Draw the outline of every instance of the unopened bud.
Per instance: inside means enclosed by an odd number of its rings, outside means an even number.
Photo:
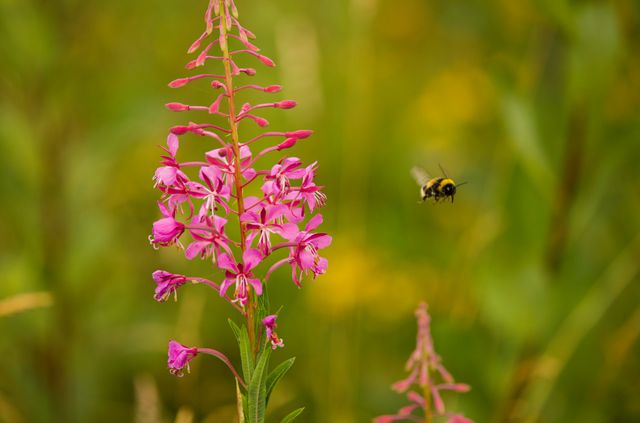
[[[281,143],[277,145],[276,149],[279,151],[289,148],[293,147],[297,142],[299,138],[295,138],[291,137],[286,139]]]
[[[295,101],[291,100],[285,100],[277,103],[275,103],[275,107],[282,109],[289,109],[294,108],[297,104]]]
[[[313,131],[309,130],[295,130],[297,131],[288,132],[284,134],[288,137],[291,137],[299,139],[303,139],[307,138],[313,134]]]
[[[189,54],[193,53],[194,52],[199,49],[201,43],[203,39],[204,38],[199,38],[190,46],[187,52]]]
[[[176,88],[181,87],[187,84],[190,80],[189,78],[180,78],[170,82],[168,85],[172,88]]]
[[[170,129],[171,134],[180,135],[187,133],[189,131],[189,127],[187,126],[181,125],[179,126],[175,126]]]
[[[254,119],[257,124],[261,127],[265,127],[269,125],[269,123],[266,119],[259,117],[255,117]]]
[[[275,62],[269,58],[263,55],[257,55],[258,58],[261,62],[270,67],[274,67],[275,66]]]
[[[264,88],[264,91],[270,93],[275,93],[280,91],[282,87],[279,85],[271,85]]]
[[[168,110],[175,111],[185,111],[190,110],[190,106],[185,104],[174,102],[169,103],[165,104],[165,106]]]

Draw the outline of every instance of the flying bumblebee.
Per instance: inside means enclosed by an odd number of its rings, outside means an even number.
[[[452,203],[453,203],[457,187],[464,185],[466,182],[461,183],[457,185],[455,183],[446,173],[440,166],[440,168],[445,177],[431,178],[425,171],[425,170],[415,165],[411,170],[411,173],[420,187],[420,195],[423,202],[432,197],[436,203],[437,202],[450,198]]]

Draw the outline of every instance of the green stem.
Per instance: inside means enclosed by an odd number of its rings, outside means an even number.
[[[425,383],[423,387],[423,395],[425,403],[424,414],[424,423],[432,423],[431,396],[431,380],[430,376],[429,355],[427,349],[425,345],[423,352],[423,358],[424,362],[427,367],[426,375],[426,379]]]
[[[238,210],[238,220],[240,228],[241,248],[242,254],[246,249],[246,227],[240,220],[240,216],[245,212],[243,194],[243,189],[240,159],[240,149],[234,97],[234,92],[230,61],[230,55],[228,45],[228,36],[226,24],[227,12],[224,4],[224,0],[220,0],[220,18],[219,23],[221,36],[224,41],[221,44],[225,76],[226,95],[228,100],[228,117],[231,133],[232,145],[234,156],[235,180],[235,195],[237,200]],[[257,350],[257,343],[255,342],[254,309],[254,297],[252,288],[248,286],[248,299],[246,309],[246,319],[251,350],[255,357]]]

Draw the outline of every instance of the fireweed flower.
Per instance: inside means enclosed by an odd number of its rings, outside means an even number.
[[[284,347],[284,343],[282,339],[278,337],[277,333],[275,332],[277,315],[269,315],[262,320],[263,325],[265,326],[266,334],[267,338],[271,344],[272,349],[276,350],[275,349],[279,347]]]
[[[183,249],[186,259],[210,259],[212,273],[203,277],[187,277],[159,269],[152,276],[156,283],[155,300],[164,301],[187,283],[208,285],[244,318],[241,327],[230,321],[240,347],[245,376],[265,371],[261,382],[266,385],[268,353],[284,345],[275,332],[276,316],[270,312],[266,283],[279,266],[291,265],[291,281],[300,287],[305,274],[315,277],[326,272],[328,263],[318,252],[331,244],[331,236],[316,230],[323,220],[317,210],[326,203],[326,197],[315,181],[317,162],[307,166],[298,158],[287,154],[288,150],[312,135],[312,131],[304,129],[290,131],[260,130],[270,124],[261,114],[264,109],[290,109],[296,107],[296,101],[286,98],[262,99],[282,91],[279,85],[258,85],[246,80],[257,73],[253,65],[272,67],[276,64],[253,43],[255,35],[240,23],[236,0],[209,0],[202,31],[187,51],[195,56],[185,65],[187,74],[170,81],[169,87],[174,89],[195,85],[197,90],[211,90],[211,99],[201,104],[187,104],[177,100],[164,105],[169,112],[189,113],[189,118],[169,129],[159,166],[152,177],[154,185],[160,192],[159,207],[162,217],[153,223],[150,240],[154,247],[176,245]],[[267,385],[250,390],[225,356],[216,350],[197,347],[189,348],[173,341],[169,345],[169,369],[179,376],[199,352],[217,357],[228,366],[240,386],[238,406],[252,423],[262,421],[266,399],[259,397]],[[294,360],[287,360],[278,367],[281,376]],[[273,264],[266,270],[260,265],[268,259]],[[186,152],[197,151],[197,157],[186,157]],[[227,296],[230,285],[234,285],[233,295]],[[247,190],[259,196],[247,197]],[[183,143],[193,143],[187,148],[181,148]],[[253,135],[245,136],[246,127]]]
[[[190,372],[189,363],[198,353],[197,348],[190,348],[172,340],[169,342],[168,353],[168,364],[171,374],[178,376],[184,376],[184,369]]]
[[[282,236],[292,242],[287,244],[290,248],[290,253],[287,260],[275,264],[280,265],[287,261],[291,265],[292,271],[292,278],[298,287],[300,287],[302,278],[306,273],[311,272],[314,278],[321,274],[325,273],[328,264],[327,260],[319,255],[318,250],[325,248],[330,245],[332,238],[325,233],[312,233],[322,222],[322,215],[316,214],[307,224],[304,231],[297,232],[297,227],[290,225],[283,228]]]
[[[469,385],[454,382],[453,378],[444,367],[440,356],[435,352],[430,330],[430,317],[427,311],[427,303],[421,303],[416,311],[418,330],[416,340],[416,346],[405,366],[409,373],[408,377],[393,384],[392,388],[399,393],[406,392],[410,404],[400,409],[397,414],[380,416],[374,419],[373,423],[387,423],[401,421],[431,422],[434,415],[446,418],[448,423],[474,423],[460,414],[447,413],[440,392],[447,391],[466,392],[470,390]],[[422,410],[424,417],[420,418],[412,413],[417,410]],[[408,390],[415,385],[420,388],[420,393]],[[441,380],[441,383],[436,383],[437,379]]]
[[[186,283],[187,279],[184,275],[174,274],[161,270],[153,272],[152,276],[157,285],[155,292],[154,299],[157,301],[166,301],[173,293],[177,297],[177,289],[181,286]]]
[[[262,255],[257,249],[248,249],[243,254],[243,263],[236,263],[233,257],[226,254],[221,254],[218,260],[218,266],[226,271],[224,280],[220,287],[220,295],[224,296],[229,286],[235,284],[235,301],[239,302],[244,308],[248,300],[249,286],[253,287],[255,292],[258,296],[262,294],[262,284],[260,279],[254,277],[251,272],[262,260]]]

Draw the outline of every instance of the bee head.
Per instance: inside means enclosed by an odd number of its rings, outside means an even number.
[[[453,196],[456,192],[456,188],[455,184],[451,183],[447,184],[442,187],[442,191],[445,196]]]

